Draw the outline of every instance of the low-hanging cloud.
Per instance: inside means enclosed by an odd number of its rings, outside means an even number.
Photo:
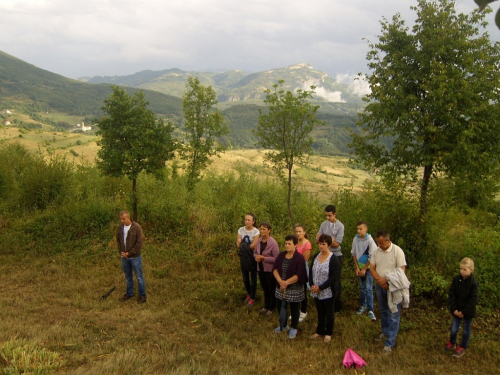
[[[357,96],[362,97],[366,95],[372,93],[368,82],[361,76],[350,74],[336,74],[336,81],[339,83],[347,84],[351,93]]]
[[[342,92],[340,91],[330,91],[326,89],[323,87],[316,87],[315,90],[315,95],[324,99],[329,102],[336,103],[345,103],[345,100],[342,99]]]

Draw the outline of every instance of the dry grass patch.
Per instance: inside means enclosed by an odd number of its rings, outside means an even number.
[[[372,340],[380,331],[379,324],[370,322],[366,316],[355,316],[356,298],[347,292],[345,311],[337,316],[333,339],[329,346],[320,341],[311,342],[308,337],[315,329],[315,310],[310,300],[309,317],[300,325],[298,337],[292,341],[283,334],[275,335],[272,331],[278,323],[278,316],[262,317],[257,312],[262,306],[260,289],[256,309],[249,310],[243,306],[243,290],[237,257],[205,254],[187,262],[180,254],[185,249],[180,245],[161,246],[143,256],[148,303],[139,306],[134,299],[123,303],[117,300],[124,292],[124,282],[119,260],[112,250],[96,259],[81,261],[76,258],[57,256],[51,258],[6,256],[0,268],[2,319],[0,323],[0,342],[3,347],[13,340],[24,340],[59,355],[64,364],[61,371],[73,374],[277,374],[347,374],[352,372],[342,369],[341,362],[346,348],[351,347],[368,362],[368,374],[486,374],[500,354],[498,334],[486,328],[499,323],[498,317],[478,318],[474,325],[470,349],[464,358],[457,360],[440,353],[448,335],[449,315],[446,310],[433,308],[424,302],[415,304],[403,314],[397,349],[389,357],[381,354],[381,344]],[[98,300],[114,284],[118,287],[103,303]]]

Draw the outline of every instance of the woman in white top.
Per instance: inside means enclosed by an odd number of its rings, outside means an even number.
[[[255,259],[253,253],[260,235],[259,229],[255,228],[256,222],[256,218],[254,214],[248,213],[244,220],[245,226],[238,229],[237,238],[237,247],[239,251],[240,259],[240,265],[243,277],[243,281],[247,294],[245,301],[245,305],[252,306],[255,304],[255,299],[257,284],[257,271]]]
[[[340,277],[340,263],[338,259],[329,249],[332,243],[332,237],[328,235],[322,234],[319,238],[319,243],[320,253],[316,254],[312,259],[309,276],[310,275],[309,281],[311,286],[312,295],[314,298],[318,315],[318,321],[316,331],[310,338],[315,339],[324,335],[324,342],[329,343],[333,334],[334,322],[334,306],[336,291],[336,283]]]

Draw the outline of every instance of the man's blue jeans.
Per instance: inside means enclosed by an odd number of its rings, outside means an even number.
[[[452,344],[456,344],[456,340],[462,320],[464,321],[463,333],[462,338],[462,342],[460,345],[461,348],[467,349],[469,338],[470,340],[471,328],[473,318],[467,318],[461,319],[453,315],[453,319],[451,327],[450,341]]]
[[[137,281],[139,293],[139,296],[146,296],[145,285],[142,268],[142,257],[140,256],[135,258],[121,258],[123,271],[124,271],[126,282],[126,288],[127,286],[126,294],[129,296],[133,296],[134,292],[133,291],[134,287],[133,276],[133,272],[135,273]]]
[[[366,271],[365,277],[358,277],[360,286],[360,306],[364,306],[367,307],[368,311],[373,311],[374,307],[373,300],[373,278],[368,268]]]
[[[383,345],[390,347],[394,347],[399,328],[401,305],[402,304],[398,304],[398,311],[394,313],[391,312],[388,305],[388,289],[384,289],[377,284],[376,286],[377,298],[379,308],[381,315],[381,322],[382,332],[387,338]]]

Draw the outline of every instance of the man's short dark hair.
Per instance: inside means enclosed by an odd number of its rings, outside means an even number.
[[[368,223],[365,221],[361,221],[357,222],[356,226],[365,225],[367,227],[368,227]]]
[[[390,240],[390,234],[385,230],[381,230],[377,232],[376,237],[377,238],[381,237],[385,239],[386,240]]]
[[[331,236],[326,234],[321,234],[319,238],[318,237],[318,242],[321,243],[328,243],[326,244],[330,247],[333,241]],[[330,212],[332,211],[327,211]]]
[[[298,238],[294,235],[290,234],[285,237],[285,242],[288,241],[293,241],[293,244],[296,245],[298,244]]]
[[[326,205],[325,212],[329,212],[335,214],[336,212],[336,207],[333,205],[328,205],[327,207]]]

